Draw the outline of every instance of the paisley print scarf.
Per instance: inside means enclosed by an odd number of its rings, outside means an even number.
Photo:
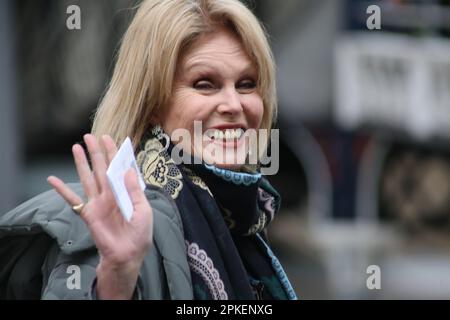
[[[267,244],[264,231],[281,204],[279,195],[259,173],[248,173],[226,170],[204,164],[189,165],[185,164],[177,165],[170,156],[173,145],[158,127],[146,136],[138,152],[137,161],[146,184],[157,186],[164,190],[175,202],[180,212],[184,231],[188,262],[190,267],[195,299],[296,299],[296,296],[279,262]]]

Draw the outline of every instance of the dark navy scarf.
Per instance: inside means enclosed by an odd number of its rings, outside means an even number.
[[[280,196],[259,173],[245,173],[226,170],[204,164],[176,165],[170,155],[173,145],[168,143],[168,137],[163,138],[161,132],[154,132],[145,139],[138,154],[137,161],[146,184],[155,185],[163,189],[175,202],[181,214],[195,299],[297,299],[295,294],[278,260],[273,254],[266,242],[264,230],[279,208]]]

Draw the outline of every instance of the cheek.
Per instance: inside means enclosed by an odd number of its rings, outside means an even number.
[[[245,106],[246,106],[245,111],[245,115],[250,126],[254,128],[260,128],[262,122],[264,111],[264,107],[262,99],[259,95],[250,95],[246,97]]]
[[[176,92],[168,105],[165,110],[164,114],[162,118],[162,124],[165,131],[170,134],[172,132],[177,129],[183,128],[186,129],[191,130],[192,124],[194,120],[196,115],[197,103],[190,93],[183,90],[178,90],[180,91]]]

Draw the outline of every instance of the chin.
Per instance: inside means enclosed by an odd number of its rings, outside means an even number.
[[[246,153],[244,149],[238,149],[240,150],[233,149],[235,150],[230,150],[224,151],[223,155],[217,156],[213,154],[204,154],[204,160],[205,162],[218,168],[230,170],[235,171],[239,171],[246,163]]]
[[[215,163],[214,166],[218,168],[223,169],[234,171],[241,171],[241,168],[245,165],[243,164],[233,164],[219,163]]]
[[[205,157],[205,162],[218,168],[235,171],[240,171],[243,166],[245,166],[246,162],[246,158],[244,153],[239,156],[238,155],[238,159],[232,157],[226,158],[225,156],[225,160],[222,158],[209,157]]]
[[[235,171],[240,171],[246,164],[248,151],[245,145],[241,143],[238,145],[224,147],[223,143],[219,143],[210,141],[204,141],[201,147],[197,148],[193,145],[193,151],[197,158],[203,159],[203,161],[209,165],[212,165],[218,168]]]

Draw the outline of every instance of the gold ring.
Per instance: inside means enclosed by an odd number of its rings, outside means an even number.
[[[72,210],[78,215],[80,215],[85,205],[85,203],[82,203],[78,205],[72,207]]]

